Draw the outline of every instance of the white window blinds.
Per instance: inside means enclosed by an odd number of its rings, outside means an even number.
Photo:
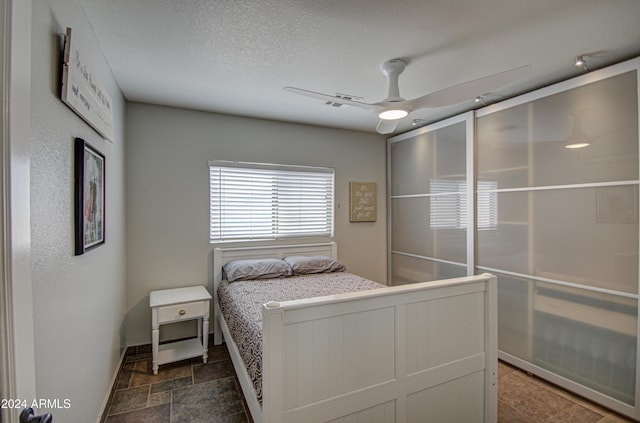
[[[317,236],[333,236],[334,216],[334,169],[324,168],[216,161],[210,161],[210,242],[273,239],[292,237]]]
[[[478,230],[482,230],[497,229],[498,225],[498,194],[495,190],[497,189],[497,181],[478,181],[477,184],[476,200],[477,204],[477,212],[476,217]]]
[[[460,180],[431,179],[430,184],[430,225],[432,229],[467,229],[467,208],[466,181]],[[498,216],[497,195],[495,191],[497,187],[497,181],[478,181],[477,185],[476,210],[477,226],[478,230],[496,229]]]

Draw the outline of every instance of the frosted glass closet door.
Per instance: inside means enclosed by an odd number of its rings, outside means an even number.
[[[531,95],[509,107],[495,107],[479,113],[477,124],[477,195],[495,195],[497,206],[497,226],[477,231],[477,262],[479,270],[493,272],[499,277],[499,349],[508,355],[532,364],[599,393],[613,409],[620,403],[635,406],[638,309],[638,132],[637,74],[632,66],[623,71],[594,73],[573,83],[557,87],[556,94],[549,89]]]
[[[391,284],[403,284],[463,276],[467,275],[467,241],[469,217],[467,211],[467,169],[466,165],[467,145],[467,119],[456,118],[431,127],[427,127],[390,139],[388,145],[389,159],[390,215]]]

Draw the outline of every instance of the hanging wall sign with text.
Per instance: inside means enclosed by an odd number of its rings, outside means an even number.
[[[377,218],[377,190],[375,182],[349,182],[350,196],[350,222],[375,222]]]
[[[113,141],[113,121],[112,100],[95,73],[96,64],[91,62],[87,47],[82,45],[82,38],[75,34],[72,39],[71,28],[67,28],[65,38],[62,76],[61,97],[62,101],[106,139]]]

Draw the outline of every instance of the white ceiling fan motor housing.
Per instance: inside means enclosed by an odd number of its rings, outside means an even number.
[[[385,62],[381,65],[381,72],[388,78],[388,95],[384,102],[399,102],[404,100],[399,93],[399,86],[398,82],[399,76],[405,69],[407,64],[403,59],[392,59]]]

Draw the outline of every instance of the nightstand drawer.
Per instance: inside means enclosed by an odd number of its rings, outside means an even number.
[[[158,323],[162,323],[185,320],[203,317],[208,303],[204,301],[198,301],[200,302],[195,302],[159,307],[158,308]]]

